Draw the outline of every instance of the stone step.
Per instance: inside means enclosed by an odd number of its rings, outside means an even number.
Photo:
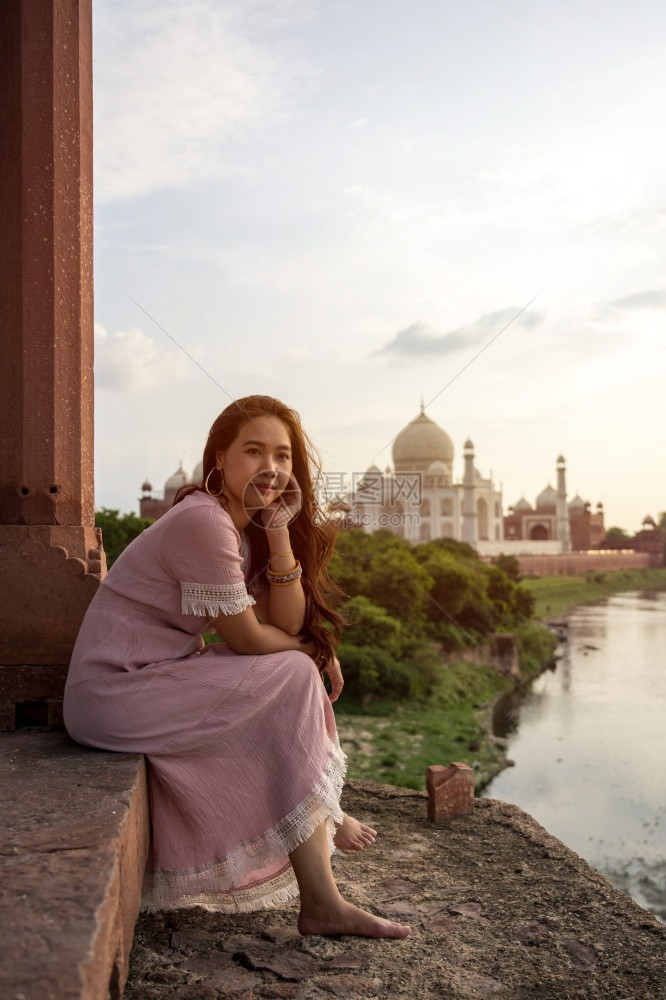
[[[0,959],[0,997],[12,1000],[117,1000],[125,984],[149,841],[149,817],[145,764],[142,755],[114,753],[84,748],[73,742],[64,731],[24,731],[0,735],[0,782],[2,789],[2,826],[0,830],[0,924],[3,928],[3,947]]]

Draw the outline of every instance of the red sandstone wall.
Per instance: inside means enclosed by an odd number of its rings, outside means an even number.
[[[648,553],[618,551],[593,553],[585,552],[577,552],[547,555],[517,555],[522,576],[567,575],[577,575],[592,571],[606,571],[647,567],[653,564]]]

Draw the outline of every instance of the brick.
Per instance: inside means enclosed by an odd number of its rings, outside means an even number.
[[[429,766],[426,770],[426,786],[428,797],[427,813],[428,819],[434,822],[442,822],[457,816],[473,813],[474,807],[474,770],[464,763],[454,762],[447,767],[440,765]]]

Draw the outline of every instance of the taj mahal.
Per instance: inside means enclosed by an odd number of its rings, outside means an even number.
[[[593,511],[590,503],[579,496],[567,501],[565,460],[560,454],[555,463],[555,488],[549,482],[532,506],[523,496],[504,514],[502,492],[490,475],[486,478],[476,466],[473,442],[469,438],[463,443],[463,478],[456,480],[454,474],[454,444],[447,432],[431,419],[421,404],[420,413],[397,434],[392,447],[393,468],[380,469],[373,464],[361,475],[354,476],[350,491],[326,499],[325,504],[330,516],[339,521],[343,529],[360,529],[371,532],[384,528],[413,543],[449,538],[472,545],[482,556],[495,556],[504,553],[546,555],[591,549],[600,543],[605,534],[603,506],[598,503]],[[181,464],[165,483],[163,497],[153,496],[151,483],[144,482],[139,503],[141,516],[156,519],[170,507],[178,489],[190,482],[202,482],[201,462],[189,477]]]
[[[382,472],[377,466],[371,465],[344,505],[346,522],[372,532],[383,527],[414,543],[446,538],[468,543],[484,556],[495,556],[501,553],[554,554],[592,548],[602,540],[605,532],[602,504],[592,511],[590,503],[577,496],[567,502],[565,459],[560,455],[556,461],[556,488],[548,484],[532,506],[523,496],[504,515],[502,493],[490,475],[486,478],[476,466],[473,442],[468,438],[463,445],[463,476],[456,482],[453,471],[454,445],[451,437],[426,414],[422,404],[420,412],[395,438],[392,451],[393,465]]]
[[[503,534],[501,493],[489,478],[484,478],[474,465],[474,450],[471,440],[466,440],[464,447],[465,470],[462,482],[455,482],[453,475],[454,444],[449,435],[425,414],[422,406],[420,414],[398,434],[393,443],[393,471],[389,467],[384,473],[375,465],[369,468],[349,498],[350,514],[366,531],[373,531],[385,526],[410,542],[421,542],[441,538],[450,538],[475,544],[478,540],[501,539]]]

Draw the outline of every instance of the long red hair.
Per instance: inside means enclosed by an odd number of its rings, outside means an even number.
[[[254,418],[272,416],[282,421],[289,430],[292,455],[292,471],[301,491],[302,508],[289,527],[294,555],[300,561],[303,571],[301,580],[306,600],[304,635],[315,642],[319,653],[328,657],[333,654],[344,620],[330,602],[339,602],[343,597],[342,591],[329,577],[327,568],[335,543],[337,530],[323,515],[316,498],[315,483],[321,472],[321,464],[316,451],[303,429],[298,413],[273,397],[261,395],[253,395],[233,401],[217,418],[210,429],[204,450],[202,484],[216,466],[216,453],[225,451],[240,433],[243,426]],[[262,577],[268,564],[269,550],[264,525],[251,520],[245,530],[251,550],[250,577]],[[192,492],[205,491],[203,485],[189,484],[180,489],[175,496],[174,505]],[[224,504],[226,499],[223,492],[219,499]]]

